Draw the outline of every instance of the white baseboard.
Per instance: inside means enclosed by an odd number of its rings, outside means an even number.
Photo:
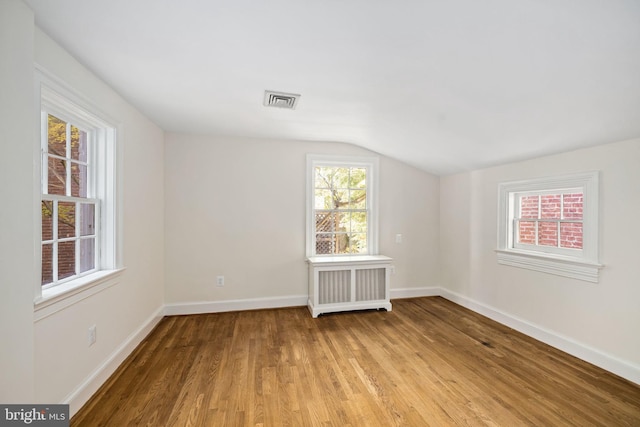
[[[61,403],[70,404],[70,418],[74,415],[92,396],[106,381],[160,321],[162,319],[164,307],[160,307],[133,333],[99,366],[71,393]]]
[[[302,295],[298,296],[276,297],[246,299],[198,302],[188,302],[165,304],[164,315],[181,315],[211,313],[272,308],[279,308],[301,306],[307,306],[308,300],[308,295]],[[441,293],[441,288],[437,287],[424,287],[420,288],[412,288],[390,289],[391,299],[423,297],[424,296],[439,296]]]
[[[633,382],[640,385],[640,367],[630,362],[622,360],[598,350],[551,331],[472,299],[440,287],[440,296],[445,298],[459,305],[478,313],[551,346]]]
[[[190,302],[165,304],[164,315],[179,315],[211,313],[248,310],[289,307],[302,306],[307,306],[308,295],[301,295],[299,296],[277,297],[259,298],[236,300],[210,301],[204,302]]]
[[[419,288],[402,288],[398,289],[390,288],[390,299],[414,298],[418,297],[439,296],[441,295],[442,289],[439,287],[423,287]]]

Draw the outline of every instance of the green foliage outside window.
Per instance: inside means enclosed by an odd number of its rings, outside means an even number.
[[[359,167],[316,167],[314,179],[314,203],[316,226],[316,254],[354,254],[367,252],[367,187],[366,183],[367,169]]]

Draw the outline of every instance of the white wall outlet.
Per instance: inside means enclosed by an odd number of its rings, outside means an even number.
[[[216,285],[219,287],[221,287],[225,285],[225,280],[224,276],[220,275],[216,277]]]
[[[395,238],[395,242],[398,244],[402,243],[403,236],[401,235],[403,234],[396,234]]]
[[[89,346],[93,345],[96,341],[96,325],[93,325],[89,327],[88,332],[88,344]]]

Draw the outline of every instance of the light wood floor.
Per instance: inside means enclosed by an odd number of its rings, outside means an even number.
[[[306,308],[298,308],[166,317],[72,420],[71,426],[320,426],[581,426],[640,426],[640,387],[534,340],[443,299],[439,297],[393,300],[393,311],[335,314],[312,319]]]

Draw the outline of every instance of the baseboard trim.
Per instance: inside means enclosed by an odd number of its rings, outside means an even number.
[[[298,296],[258,298],[235,300],[175,303],[165,305],[164,315],[181,315],[211,313],[248,310],[278,308],[302,306],[307,306],[308,295],[302,295]]]
[[[308,299],[308,295],[300,295],[298,296],[259,298],[246,299],[214,301],[174,303],[166,304],[164,310],[164,315],[180,315],[199,314],[223,312],[248,310],[291,307],[302,306],[307,306]],[[430,296],[439,296],[441,293],[441,288],[437,287],[424,287],[420,288],[412,288],[390,289],[391,299],[410,298]]]
[[[70,417],[72,417],[93,395],[106,381],[160,321],[163,317],[164,307],[160,307],[135,331],[99,366],[73,391],[64,399],[62,403],[70,405]]]
[[[441,296],[442,289],[438,287],[421,287],[419,288],[408,288],[390,289],[390,299],[416,298],[418,297]]]
[[[611,355],[590,347],[531,323],[527,321],[457,293],[441,288],[439,295],[448,300],[471,310],[551,346],[608,371],[630,381],[640,385],[640,367],[627,361],[621,360]]]

